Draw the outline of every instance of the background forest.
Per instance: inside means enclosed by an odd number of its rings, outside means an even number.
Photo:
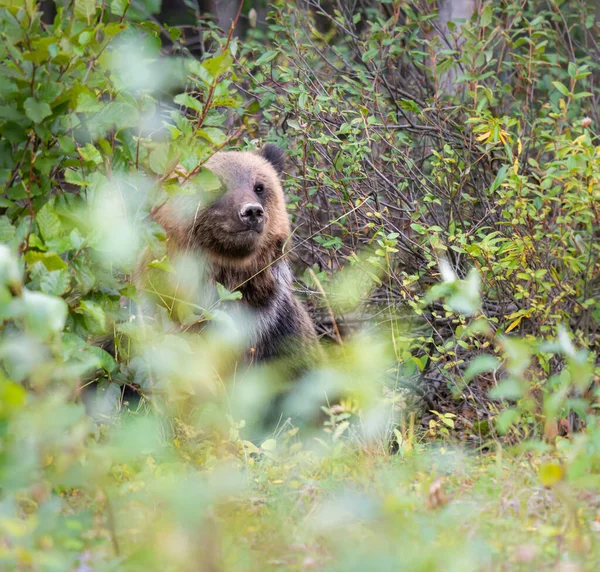
[[[319,0],[262,2],[107,0],[0,1],[0,569],[47,571],[161,570],[596,570],[600,559],[600,139],[600,3],[582,0]],[[173,174],[180,163],[201,187],[214,183],[203,163],[219,149],[254,149],[267,142],[278,144],[289,156],[283,184],[295,230],[291,254],[299,291],[316,323],[327,358],[295,394],[293,408],[319,422],[303,425],[284,419],[266,435],[256,430],[278,377],[268,366],[220,374],[236,343],[230,332],[208,338],[180,330],[157,331],[131,318],[140,296],[130,278],[142,248],[152,253],[154,267],[170,272],[163,229],[149,219],[150,208],[182,189]],[[222,309],[200,308],[195,319],[219,321]],[[222,303],[240,295],[221,289]]]

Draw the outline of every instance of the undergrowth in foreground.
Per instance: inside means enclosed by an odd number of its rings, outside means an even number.
[[[600,558],[600,427],[598,421],[600,302],[600,148],[598,138],[599,29],[593,2],[485,1],[467,22],[440,30],[433,0],[345,3],[276,1],[270,19],[241,38],[208,22],[171,28],[150,17],[156,3],[82,0],[58,4],[55,20],[43,22],[35,2],[0,2],[0,457],[0,569],[46,571],[304,569],[377,570],[518,569],[594,570]],[[179,163],[191,174],[190,184],[209,189],[215,178],[202,165],[219,148],[255,148],[260,140],[282,144],[291,156],[285,184],[297,229],[293,254],[304,293],[322,334],[326,360],[312,372],[293,407],[319,421],[304,427],[285,419],[268,435],[257,430],[277,374],[270,368],[224,367],[237,339],[225,326],[214,338],[189,333],[164,316],[165,329],[151,329],[133,318],[140,295],[129,279],[141,250],[147,247],[157,271],[171,272],[163,230],[147,218],[151,208],[181,189],[173,173]],[[221,307],[191,309],[194,320],[218,321]],[[239,295],[220,289],[221,304]],[[255,19],[244,2],[241,15]]]

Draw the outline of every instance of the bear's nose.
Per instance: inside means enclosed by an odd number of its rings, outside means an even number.
[[[248,203],[243,205],[240,211],[240,218],[248,227],[255,230],[262,231],[264,224],[264,209],[259,203]]]

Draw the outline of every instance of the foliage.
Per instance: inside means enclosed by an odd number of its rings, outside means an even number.
[[[463,25],[451,24],[442,38],[432,0],[346,3],[276,1],[267,26],[252,24],[244,40],[207,22],[170,28],[152,17],[160,2],[60,2],[54,22],[43,22],[34,2],[2,2],[0,104],[0,548],[0,568],[11,570],[379,569],[594,568],[599,558],[600,429],[597,418],[600,326],[600,147],[598,141],[598,25],[593,5],[579,2],[487,2]],[[222,306],[241,294],[219,289],[220,301],[210,308],[188,308],[167,299],[157,328],[141,322],[137,311],[145,293],[134,288],[130,277],[143,250],[160,276],[172,273],[163,231],[147,214],[168,195],[182,192],[181,179],[208,193],[217,184],[203,162],[223,147],[251,148],[264,139],[285,146],[291,158],[286,186],[297,231],[293,250],[306,297],[326,341],[327,359],[286,398],[290,412],[319,421],[305,427],[286,420],[266,436],[257,429],[279,379],[273,367],[232,368],[240,339],[223,318]],[[186,327],[201,320],[216,323],[213,336],[192,335]]]
[[[600,318],[600,255],[598,199],[600,160],[597,135],[598,28],[592,3],[564,2],[489,3],[459,28],[451,22],[447,37],[440,37],[434,25],[433,2],[367,3],[353,13],[348,7],[327,14],[318,2],[307,1],[304,13],[280,2],[267,31],[256,31],[255,44],[246,43],[243,77],[262,112],[255,128],[278,140],[292,140],[296,175],[290,183],[297,224],[313,239],[304,245],[300,256],[315,265],[314,273],[347,267],[361,250],[372,247],[370,278],[376,287],[360,317],[376,315],[381,324],[422,316],[409,333],[400,324],[393,325],[401,376],[418,375],[426,401],[435,408],[454,407],[448,399],[461,382],[471,356],[489,350],[488,342],[471,333],[473,318],[451,315],[448,305],[428,304],[427,292],[441,263],[462,278],[477,268],[485,295],[480,309],[492,330],[533,339],[555,336],[561,323],[571,329],[578,343],[597,353]],[[358,317],[355,312],[337,318],[339,328],[352,328]],[[479,378],[471,390],[484,399],[490,381]],[[563,362],[552,360],[541,365],[549,376],[559,372]],[[463,392],[463,410],[472,409],[467,392]],[[267,52],[261,47],[267,36],[273,48]]]

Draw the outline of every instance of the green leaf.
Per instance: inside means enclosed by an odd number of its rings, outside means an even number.
[[[41,261],[47,269],[51,271],[55,270],[59,270],[67,268],[66,262],[59,257],[55,252],[42,252],[30,250],[25,254],[24,259],[28,264],[32,265],[39,261]]]
[[[223,97],[221,98],[215,98],[212,104],[213,107],[237,107],[239,102],[235,99],[231,97]]]
[[[96,147],[90,143],[88,143],[83,147],[76,149],[85,162],[92,162],[97,165],[100,165],[102,162],[102,157],[100,153]]]
[[[42,292],[49,295],[58,296],[62,295],[67,289],[70,283],[70,276],[68,270],[63,269],[49,272],[42,277],[40,283],[40,288]]]
[[[153,172],[161,175],[165,173],[169,165],[169,144],[161,144],[151,151],[148,159],[149,161],[149,165]]]
[[[414,113],[419,115],[421,111],[418,105],[412,100],[405,99],[401,99],[397,102],[401,108]]]
[[[30,97],[25,100],[24,105],[25,112],[28,117],[35,123],[39,123],[47,117],[51,115],[52,111],[48,103],[38,101],[31,97]]]
[[[90,266],[84,262],[82,258],[76,258],[71,264],[74,271],[74,276],[76,281],[80,288],[83,295],[87,294],[94,286],[97,280],[96,276]]]
[[[65,179],[68,183],[79,186],[86,186],[88,183],[88,181],[84,179],[82,173],[81,169],[74,170],[66,169],[64,173]]]
[[[201,113],[203,109],[203,106],[200,101],[192,97],[186,93],[182,93],[174,97],[174,102],[179,105],[189,108]]]
[[[99,101],[97,97],[93,93],[88,90],[78,93],[76,102],[75,111],[79,113],[93,113],[98,112],[104,109],[105,107],[103,103]]]
[[[123,334],[136,341],[144,341],[147,337],[147,331],[145,327],[137,323],[133,322],[124,322],[126,323],[119,324],[116,328],[118,332]]]
[[[0,119],[4,119],[17,122],[24,118],[23,114],[17,110],[16,106],[4,105],[0,105]]]
[[[165,28],[167,31],[171,40],[174,41],[178,40],[181,36],[183,32],[182,31],[182,30],[176,27],[171,27],[165,24]]]
[[[189,179],[189,182],[196,186],[200,189],[204,191],[212,191],[220,189],[222,184],[218,176],[207,168],[202,168],[198,173]]]
[[[480,22],[482,27],[486,27],[490,25],[492,23],[493,17],[493,13],[492,9],[490,5],[486,5],[482,11],[481,16]]]
[[[501,412],[496,421],[496,426],[500,434],[506,434],[510,428],[512,426],[519,420],[520,414],[517,408],[508,408]]]
[[[563,96],[567,97],[571,94],[570,93],[569,89],[562,83],[558,81],[553,81],[552,84]]]
[[[151,32],[158,34],[160,26],[149,20],[149,15],[159,13],[161,6],[161,0],[136,0],[135,2],[131,1],[129,3],[129,7],[127,11],[127,20],[138,21],[142,21],[142,26]]]
[[[75,15],[78,19],[85,20],[89,22],[96,12],[96,0],[75,0],[75,7],[74,11]]]
[[[496,387],[489,391],[490,398],[495,399],[506,399],[513,400],[521,398],[523,395],[523,389],[519,381],[513,378],[511,378],[501,382],[497,387]]]
[[[372,60],[380,53],[380,49],[378,48],[371,48],[363,53],[361,58],[363,62],[368,62]]]
[[[81,249],[84,244],[86,239],[82,236],[78,229],[74,228],[71,232],[69,236],[70,241],[73,249],[77,250]]]
[[[443,59],[437,64],[435,70],[437,75],[438,74],[442,74],[449,70],[452,66],[454,62],[454,60],[451,56],[447,58]]]
[[[24,309],[23,316],[26,326],[32,333],[41,337],[46,338],[63,330],[66,320],[68,312],[68,307],[63,299],[38,292],[32,292],[24,289],[22,300]]]
[[[220,283],[216,283],[217,292],[220,300],[223,301],[238,300],[242,298],[242,293],[239,291],[232,292],[228,290]]]
[[[95,333],[101,333],[105,331],[106,327],[106,316],[104,311],[100,305],[90,300],[82,300],[77,311],[78,313],[82,313],[85,317],[87,323],[90,330]]]
[[[447,304],[456,312],[468,316],[474,314],[481,306],[481,295],[480,297],[481,283],[478,272],[474,269],[472,269],[466,279],[455,282],[451,284],[452,288],[452,293],[447,300]]]
[[[21,284],[21,269],[16,257],[8,246],[0,243],[0,286],[15,286]]]
[[[103,369],[109,373],[115,373],[118,369],[118,364],[112,355],[107,352],[101,348],[96,346],[88,346],[86,350],[94,355],[98,360],[100,365]]]
[[[271,61],[277,57],[277,52],[272,50],[266,52],[261,56],[253,63],[257,66],[260,66],[265,64]]]
[[[130,0],[112,0],[111,5],[110,3],[112,13],[117,16],[122,16],[125,12],[125,10],[130,3]]]
[[[419,234],[424,234],[428,231],[427,230],[424,226],[417,223],[412,223],[410,226],[413,230]]]
[[[499,367],[499,363],[498,359],[490,355],[481,355],[471,361],[464,375],[465,382],[468,382],[478,375],[482,373],[493,371]]]
[[[201,80],[206,84],[210,85],[213,79],[207,69],[195,59],[188,59],[185,64],[187,69],[191,75],[195,76]]]
[[[576,100],[576,101],[581,99],[593,96],[593,93],[591,92],[582,91],[574,95],[574,100]]]
[[[148,265],[149,268],[157,268],[169,273],[174,273],[176,272],[174,268],[171,263],[166,256],[164,258],[152,260]]]
[[[197,134],[215,145],[219,146],[223,145],[226,141],[226,135],[221,130],[216,128],[206,127],[206,128],[199,130]]]
[[[36,215],[36,221],[40,230],[40,232],[45,241],[50,240],[59,236],[61,229],[61,223],[59,218],[50,202],[47,202]]]
[[[495,179],[490,188],[490,193],[494,193],[498,189],[505,179],[507,174],[510,167],[509,165],[503,165],[499,170]]]
[[[232,60],[231,56],[228,51],[203,61],[202,65],[211,75],[213,79],[217,78],[226,72],[232,64]]]
[[[80,45],[85,45],[89,43],[92,40],[93,36],[92,32],[88,30],[86,30],[79,35],[78,41]]]
[[[11,223],[7,216],[3,215],[4,216],[0,216],[0,243],[3,243],[7,242],[15,236],[15,227]]]
[[[31,42],[32,51],[27,53],[27,52],[23,54],[23,59],[33,62],[39,65],[43,63],[47,59],[49,55],[49,45],[53,43],[56,40],[52,37],[47,37],[45,38],[40,38]]]

